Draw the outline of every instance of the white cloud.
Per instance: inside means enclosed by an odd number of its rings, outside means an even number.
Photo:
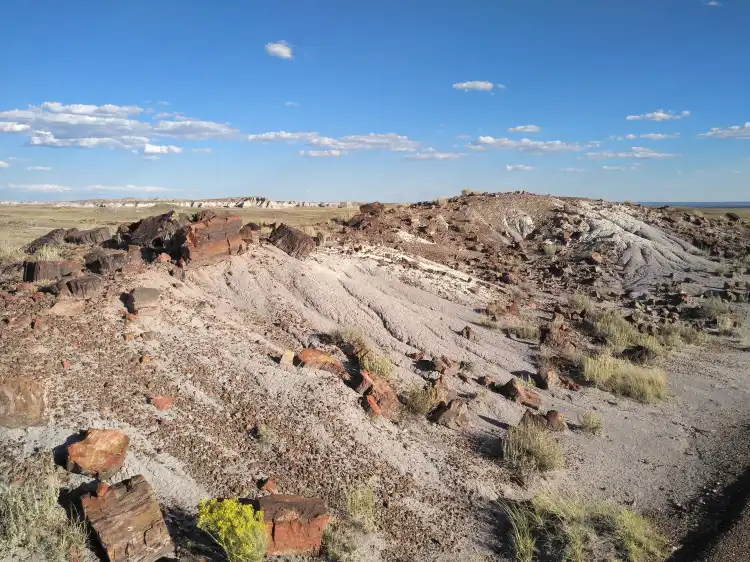
[[[158,145],[146,144],[143,150],[145,154],[160,154],[181,153],[183,152],[183,148],[171,145]]]
[[[417,161],[436,160],[454,160],[464,156],[464,154],[458,153],[452,153],[440,152],[435,149],[430,147],[421,152],[417,152],[406,156],[402,159],[407,160]]]
[[[247,136],[247,140],[254,142],[272,142],[285,141],[292,142],[300,140],[308,140],[320,136],[315,132],[292,132],[280,131],[278,132],[269,132],[257,134],[251,134]]]
[[[647,159],[662,159],[680,156],[679,154],[663,153],[656,152],[648,148],[642,147],[632,147],[631,151],[623,152],[606,151],[598,152],[590,152],[585,154],[583,158],[590,159],[601,159],[624,158]]]
[[[708,2],[703,3],[705,4],[704,5],[712,7],[718,7],[722,6],[722,3],[717,1],[718,0],[712,0]]]
[[[285,104],[285,106],[290,107],[300,107],[301,104],[297,102],[293,101],[286,101]]]
[[[314,137],[309,139],[308,144],[317,147],[324,147],[328,149],[335,149],[347,151],[352,150],[386,150],[398,152],[414,152],[418,148],[420,143],[412,140],[405,136],[399,135],[395,133],[370,133],[366,135],[351,135],[342,137],[338,139],[327,137]]]
[[[322,151],[314,150],[300,150],[299,153],[300,155],[308,157],[338,157],[342,155],[346,154],[346,152],[339,150],[333,149],[335,150],[320,150]]]
[[[482,91],[492,91],[495,86],[492,82],[484,81],[469,81],[465,82],[454,83],[452,86],[455,89],[467,91],[471,90]],[[497,87],[501,89],[505,89],[505,86],[498,84]]]
[[[65,186],[50,184],[9,184],[9,187],[24,192],[43,192],[47,193],[71,191],[72,188]]]
[[[0,162],[0,168],[6,168],[11,166],[6,162],[2,161],[1,161]]]
[[[484,150],[487,148],[496,148],[501,149],[516,150],[521,152],[542,154],[547,153],[580,151],[583,147],[577,143],[569,143],[557,140],[551,141],[536,141],[526,138],[518,140],[506,138],[496,138],[489,136],[480,136],[477,140],[467,145],[467,148],[475,150]]]
[[[677,138],[681,135],[678,133],[667,134],[655,133],[651,133],[645,134],[640,135],[640,138],[651,140],[657,140],[672,139]]]
[[[190,150],[192,151],[190,152],[197,153],[210,153],[212,152],[212,148],[194,148]]]
[[[176,121],[160,121],[155,124],[152,131],[155,135],[181,138],[191,140],[196,140],[212,138],[226,138],[234,136],[237,131],[225,124],[201,120],[197,120],[181,118]]]
[[[750,139],[750,122],[746,122],[744,125],[732,126],[724,129],[718,128],[712,128],[709,132],[698,135],[701,137],[710,138],[727,138],[746,139]]]
[[[643,120],[662,121],[675,119],[676,120],[682,119],[690,115],[690,111],[683,111],[679,113],[676,113],[672,111],[666,111],[662,109],[657,110],[657,111],[645,114],[637,115],[630,115],[626,117],[626,120]]]
[[[123,136],[119,138],[90,137],[82,138],[58,138],[52,133],[48,131],[35,131],[33,136],[29,138],[29,146],[41,146],[61,148],[69,147],[88,148],[130,149],[144,145],[150,140],[146,137],[130,136]]]
[[[52,168],[48,166],[31,166],[26,168],[27,171],[50,171]]]
[[[505,170],[510,172],[525,171],[530,171],[534,170],[534,168],[530,166],[524,165],[505,165]]]
[[[280,41],[275,43],[267,43],[265,46],[265,50],[268,55],[278,57],[284,59],[292,59],[292,49],[286,41]]]
[[[575,173],[586,172],[587,170],[580,168],[571,167],[567,167],[565,168],[561,168],[560,171],[571,173]]]
[[[508,129],[508,132],[515,133],[531,133],[538,132],[542,129],[536,125],[522,125],[514,127]]]
[[[141,107],[135,106],[120,106],[109,104],[102,105],[102,106],[79,104],[64,105],[58,102],[45,102],[41,104],[41,109],[53,113],[80,115],[89,116],[115,116],[124,117],[128,115],[139,114],[144,110]]]
[[[14,122],[0,122],[0,133],[22,133],[30,130],[31,127],[27,124],[18,123]]]
[[[98,192],[138,192],[145,193],[178,191],[177,190],[158,186],[146,186],[126,185],[118,186],[96,185],[86,187],[85,190]]]
[[[628,166],[602,166],[602,170],[609,171],[628,171],[637,170],[639,165],[637,164],[632,164]]]

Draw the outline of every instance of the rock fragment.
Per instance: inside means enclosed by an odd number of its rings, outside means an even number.
[[[320,553],[324,529],[330,519],[324,500],[317,498],[308,498],[299,496],[272,494],[253,501],[253,507],[263,512],[268,529],[269,538],[267,554],[272,556],[313,555]]]
[[[24,263],[24,281],[29,282],[34,282],[46,280],[58,279],[66,275],[79,272],[81,269],[81,263],[70,260],[39,260],[37,261],[28,261]]]
[[[66,466],[69,471],[86,475],[101,479],[108,479],[121,468],[125,461],[129,444],[129,438],[123,433],[115,429],[87,429],[83,440],[68,445]]]
[[[273,230],[269,238],[271,243],[291,256],[298,259],[306,259],[316,246],[315,241],[312,237],[297,229],[282,223]]]
[[[64,241],[68,243],[80,245],[93,245],[100,244],[111,239],[112,235],[107,227],[101,227],[82,231],[75,228],[67,231],[64,237]]]

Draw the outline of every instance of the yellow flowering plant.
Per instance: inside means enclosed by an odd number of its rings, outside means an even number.
[[[265,556],[268,537],[267,530],[262,511],[255,511],[252,506],[242,504],[235,498],[220,500],[214,499],[201,501],[198,507],[198,527],[210,535],[221,547],[225,552],[230,562],[262,562]]]

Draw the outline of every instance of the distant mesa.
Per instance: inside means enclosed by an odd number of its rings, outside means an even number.
[[[276,201],[263,197],[239,197],[235,198],[205,199],[188,200],[182,199],[139,199],[133,198],[111,199],[95,199],[72,201],[56,201],[52,202],[40,201],[26,201],[22,202],[8,200],[0,201],[0,205],[44,205],[56,207],[105,208],[148,208],[163,205],[179,207],[202,208],[256,208],[279,209],[301,207],[352,208],[356,208],[359,204],[352,202],[318,202],[289,200],[283,201]]]

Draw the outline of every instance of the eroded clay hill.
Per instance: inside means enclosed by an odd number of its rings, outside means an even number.
[[[197,216],[161,215],[111,231],[56,231],[29,245],[27,263],[6,265],[0,303],[0,439],[5,480],[23,479],[39,456],[54,455],[66,494],[92,524],[91,549],[78,555],[114,559],[128,548],[131,560],[156,560],[162,557],[223,559],[213,540],[195,528],[195,508],[202,498],[238,497],[264,509],[269,530],[269,554],[339,560],[467,561],[513,559],[501,502],[526,498],[541,487],[569,487],[622,502],[655,517],[672,541],[678,541],[691,522],[669,524],[719,469],[708,460],[738,433],[719,411],[745,416],[749,411],[746,353],[714,335],[716,319],[693,315],[708,294],[735,304],[747,299],[746,276],[724,277],[717,263],[740,259],[750,231],[743,221],[714,222],[659,209],[521,194],[479,195],[388,209],[369,204],[351,221],[316,225],[314,237],[283,225],[242,225],[236,217],[206,211]],[[589,331],[591,320],[569,297],[585,294],[604,311],[623,307],[634,330],[655,337],[682,323],[713,338],[708,347],[691,345],[654,360],[668,373],[668,389],[660,401],[644,404],[597,387],[568,362],[574,354],[593,353],[600,341]],[[545,476],[521,474],[502,460],[503,439],[524,420],[542,424],[564,451],[566,462]],[[580,431],[580,419],[593,412],[603,419],[606,440]],[[47,245],[59,249],[59,260],[34,259],[34,254]],[[353,499],[364,498],[364,515]],[[29,555],[19,547],[12,560]]]

